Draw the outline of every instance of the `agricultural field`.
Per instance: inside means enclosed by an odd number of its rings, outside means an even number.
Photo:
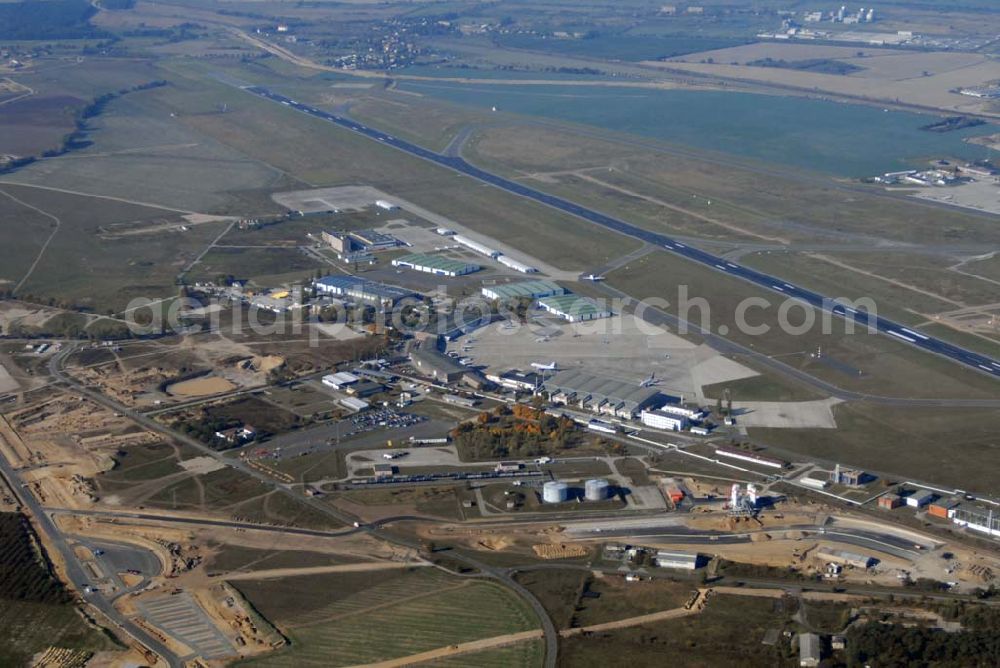
[[[291,641],[289,648],[247,663],[262,666],[287,666],[309,664],[340,666],[360,664],[400,657],[464,642],[533,629],[538,625],[530,609],[502,588],[492,583],[454,578],[432,569],[418,571],[291,578],[278,581],[239,582],[236,587],[264,617],[276,625]],[[392,633],[380,633],[378,642],[373,642],[374,629],[392,629]]]
[[[23,665],[34,654],[52,645],[82,650],[95,651],[116,649],[117,645],[111,638],[86,621],[74,603],[72,597],[55,577],[26,518],[18,513],[0,513],[0,532],[3,548],[0,553],[0,621],[6,631],[0,638],[0,665]]]
[[[427,661],[423,665],[433,668],[467,668],[472,665],[481,668],[510,668],[516,666],[520,668],[536,668],[543,665],[544,657],[544,643],[540,640],[535,641],[524,641],[495,649],[467,653],[455,657],[438,659]]]

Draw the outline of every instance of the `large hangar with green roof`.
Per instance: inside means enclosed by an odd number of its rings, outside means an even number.
[[[552,281],[540,280],[530,280],[482,287],[481,292],[484,297],[491,300],[506,301],[517,299],[538,299],[546,297],[565,294],[566,290]]]
[[[594,300],[574,294],[563,294],[540,299],[538,303],[541,308],[570,322],[575,322],[612,317],[612,311],[600,305]]]
[[[402,267],[436,275],[452,277],[469,274],[480,270],[482,266],[479,265],[451,259],[437,255],[423,254],[408,254],[392,260],[392,266]]]

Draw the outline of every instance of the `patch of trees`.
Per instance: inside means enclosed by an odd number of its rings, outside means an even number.
[[[0,513],[0,599],[29,601],[41,603],[60,604],[69,602],[71,597],[60,582],[53,575],[51,566],[44,554],[30,524],[25,516],[19,513]]]
[[[87,105],[77,112],[74,123],[75,129],[64,137],[60,147],[43,152],[42,156],[47,158],[54,157],[87,147],[92,143],[86,138],[89,130],[88,122],[103,113],[109,103],[130,93],[166,86],[168,82],[161,80],[154,80],[116,91],[105,93],[96,97]]]
[[[580,446],[582,435],[573,421],[567,418],[557,418],[522,404],[516,404],[512,412],[507,406],[502,406],[492,412],[482,412],[474,422],[462,422],[450,434],[463,459],[472,460],[482,460],[512,458],[527,458],[555,454]]]
[[[98,10],[86,0],[30,0],[16,3],[0,3],[0,39],[11,40],[44,40],[108,38],[109,33],[90,24],[90,20]]]
[[[132,9],[135,5],[135,0],[100,0],[99,4],[101,8],[108,10],[125,10]]]
[[[789,61],[782,59],[773,59],[769,57],[747,62],[747,66],[766,67],[813,72],[828,74],[845,75],[865,69],[853,64],[830,59],[809,59]]]
[[[938,629],[871,622],[851,628],[847,635],[847,664],[852,667],[869,665],[884,666],[934,666],[938,668],[961,668],[990,667],[1000,665],[1000,634],[996,625],[988,629],[974,628],[952,633]]]

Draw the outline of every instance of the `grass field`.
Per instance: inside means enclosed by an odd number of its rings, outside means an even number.
[[[245,572],[269,569],[294,568],[305,568],[350,563],[349,559],[340,556],[302,550],[290,550],[280,549],[272,550],[246,547],[237,545],[223,545],[211,556],[206,565],[208,573],[231,573],[235,571]]]
[[[854,334],[846,334],[844,321],[832,319],[829,335],[822,332],[822,318],[817,316],[814,326],[800,334],[783,331],[779,325],[778,313],[783,301],[777,293],[770,293],[737,279],[659,251],[631,263],[629,271],[617,270],[607,277],[611,285],[637,298],[659,297],[670,301],[669,312],[678,313],[679,286],[687,286],[690,301],[700,297],[708,301],[710,309],[690,307],[687,319],[699,324],[705,319],[713,332],[726,331],[727,337],[759,352],[779,357],[782,361],[842,387],[878,395],[913,397],[966,397],[991,398],[996,396],[996,381],[948,361],[876,335],[870,335],[859,326]],[[767,334],[754,334],[752,328],[741,331],[736,316],[738,306],[747,298],[767,299],[768,308],[752,308],[746,312],[747,325],[769,327]],[[789,312],[788,323],[798,327],[805,317],[802,308],[794,307]],[[810,355],[822,346],[822,359]]]
[[[116,223],[140,221],[178,220],[176,214],[152,208],[119,202],[21,186],[3,185],[2,189],[30,207],[36,207],[59,220],[59,228],[45,252],[39,256],[40,249],[27,254],[31,261],[40,256],[38,265],[17,295],[42,299],[52,298],[58,303],[72,304],[101,312],[109,309],[120,310],[134,297],[163,298],[176,293],[175,276],[224,228],[222,222],[193,226],[187,232],[169,231],[149,234],[109,236],[102,234],[102,227]],[[27,218],[37,221],[36,229],[29,228],[26,238],[37,240],[40,235],[49,236],[56,221],[36,215]],[[23,259],[16,256],[30,250],[20,243],[0,245],[0,256],[5,264],[9,256],[15,265],[23,265]]]
[[[1000,494],[1000,487],[993,472],[1000,466],[1000,443],[992,426],[995,410],[968,408],[930,409],[880,406],[868,404],[844,403],[833,408],[839,429],[811,429],[807,430],[750,428],[750,436],[756,441],[781,449],[876,470],[887,469],[889,473],[987,494]]]
[[[286,579],[275,582],[240,582],[238,588],[263,616],[279,627],[291,640],[290,648],[240,665],[271,666],[327,665],[346,666],[400,657],[454,644],[535,628],[537,623],[528,607],[499,586],[491,583],[457,579],[430,569],[395,574],[359,574]]]
[[[517,574],[516,579],[536,596],[544,606],[558,628],[566,628],[587,626],[680,607],[690,598],[694,588],[692,583],[675,582],[668,580],[652,580],[639,583],[628,583],[622,577],[610,575],[598,578],[585,571],[570,569],[560,570],[524,571]]]
[[[670,657],[670,665],[690,667],[755,666],[788,667],[798,665],[785,639],[779,641],[779,646],[769,647],[760,643],[768,628],[781,628],[788,622],[786,613],[777,609],[775,600],[715,595],[704,612],[699,615],[607,632],[571,637],[562,644],[558,665],[569,667],[591,667],[613,665],[622,657],[627,656],[629,666],[664,666],[664,657]]]

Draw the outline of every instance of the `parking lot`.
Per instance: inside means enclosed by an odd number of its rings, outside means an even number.
[[[200,656],[206,659],[220,659],[236,655],[231,642],[215,626],[190,595],[186,593],[147,599],[137,603],[137,607],[150,623],[164,631],[189,647]]]

